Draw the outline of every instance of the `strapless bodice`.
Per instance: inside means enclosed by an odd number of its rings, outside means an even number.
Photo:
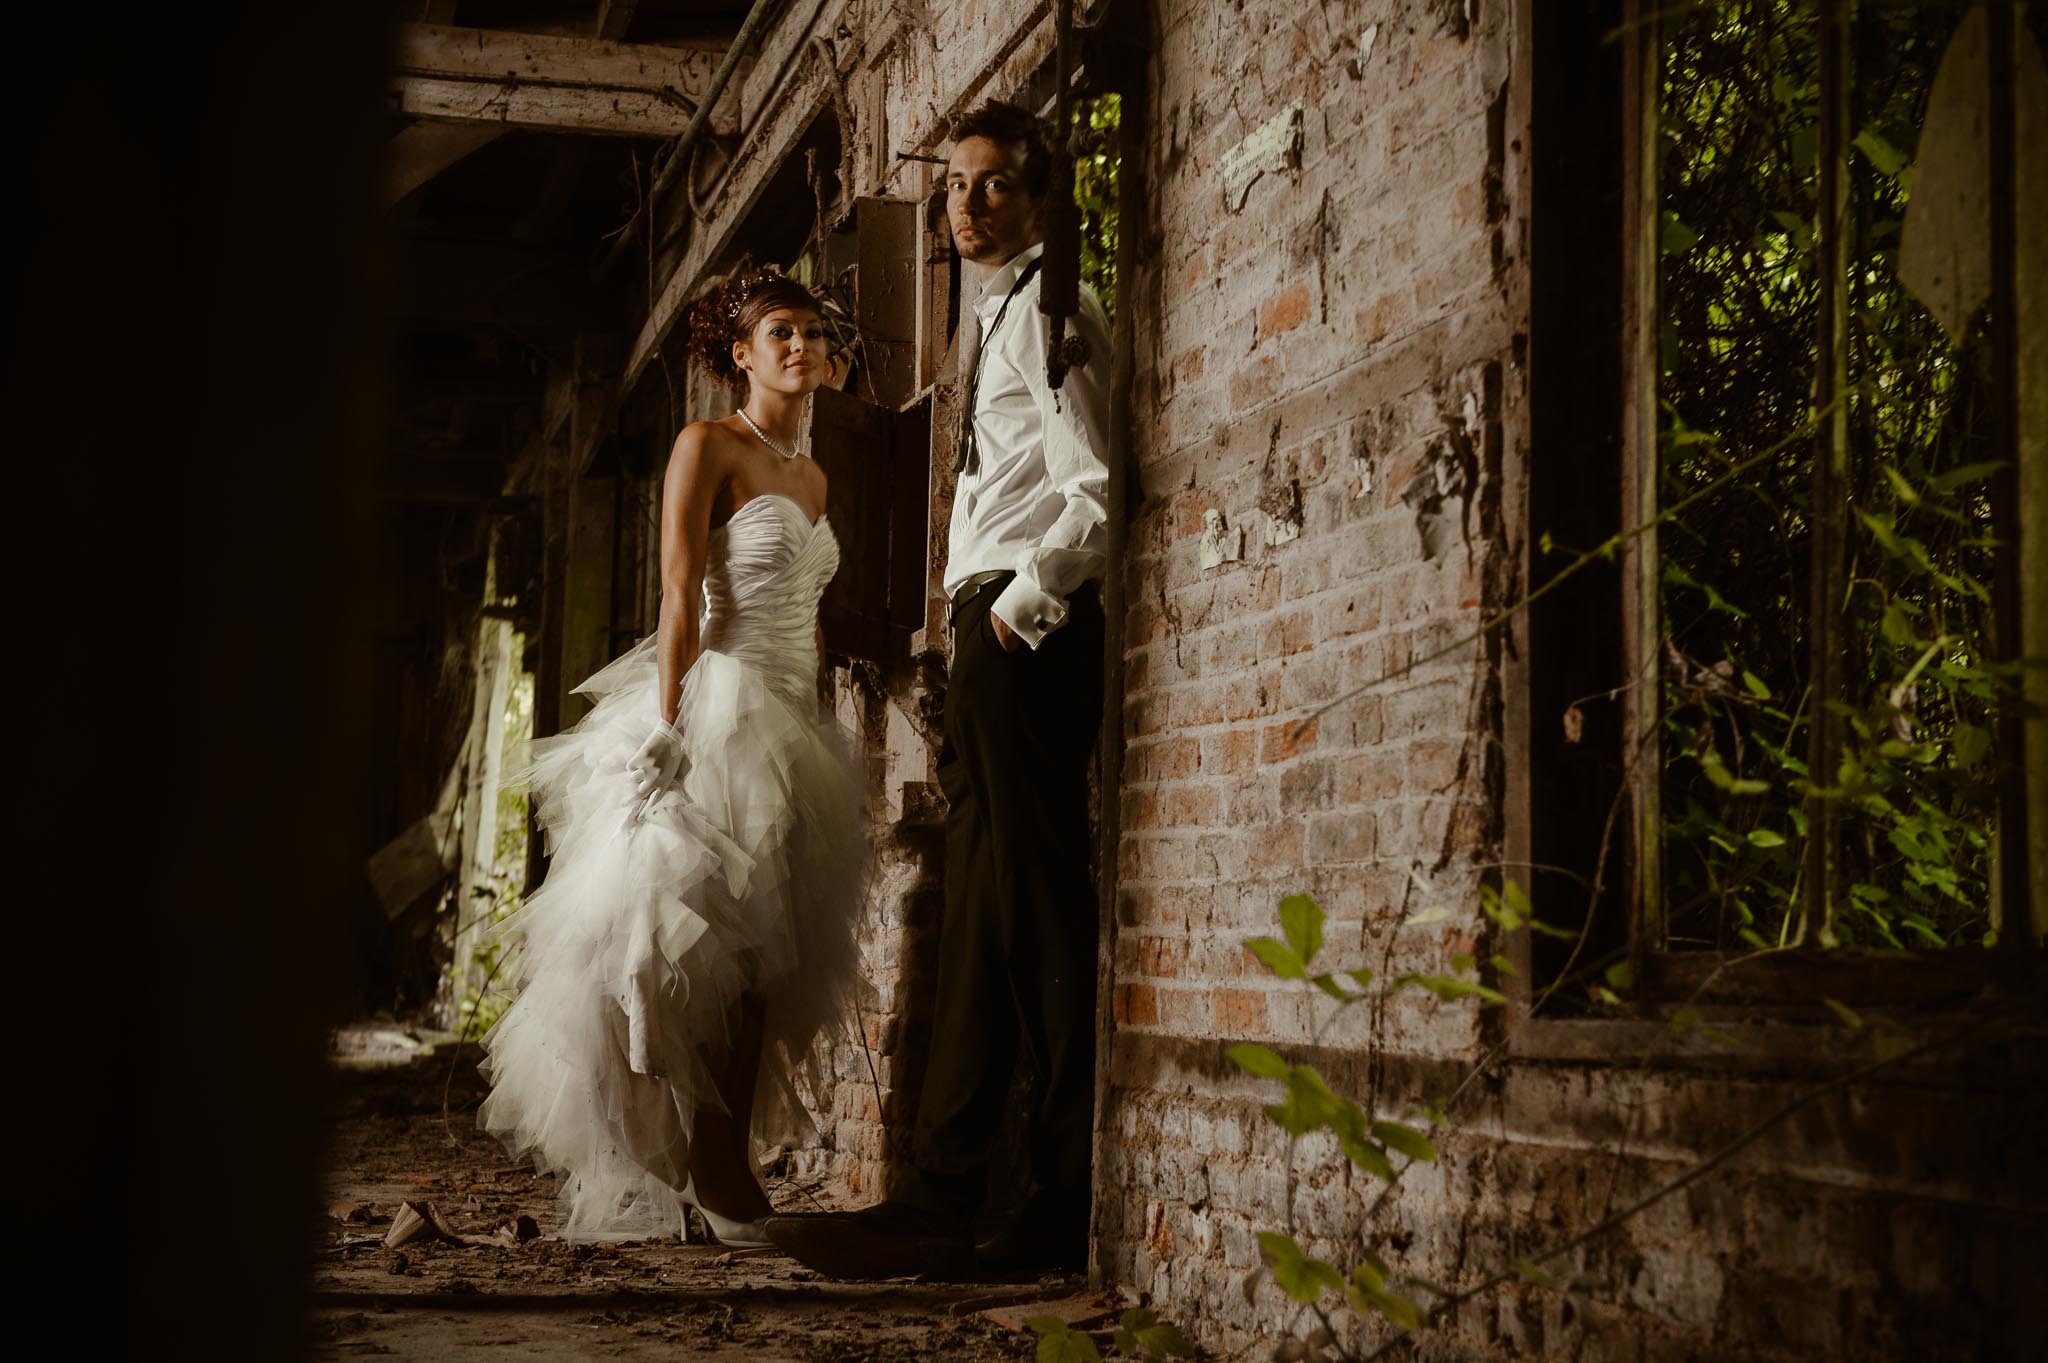
[[[774,492],[753,497],[711,535],[705,579],[706,608],[701,647],[727,654],[758,670],[771,688],[796,702],[814,692],[818,665],[816,629],[819,601],[838,564],[838,544],[824,516],[813,524],[793,498]]]

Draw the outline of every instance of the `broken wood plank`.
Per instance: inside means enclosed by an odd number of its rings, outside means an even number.
[[[1074,1329],[1082,1329],[1114,1317],[1121,1308],[1119,1303],[1104,1293],[1082,1293],[1051,1299],[1040,1298],[1016,1302],[981,1310],[979,1315],[1009,1330],[1020,1331],[1027,1329],[1026,1321],[1034,1317],[1049,1316]]]

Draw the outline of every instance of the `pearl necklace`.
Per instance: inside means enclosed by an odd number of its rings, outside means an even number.
[[[754,420],[743,407],[738,409],[738,413],[753,432],[763,443],[786,460],[798,458],[798,451],[791,449],[785,449],[774,441]]]

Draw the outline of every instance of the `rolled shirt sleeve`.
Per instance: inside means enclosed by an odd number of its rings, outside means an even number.
[[[1036,406],[1043,435],[1043,457],[1048,485],[1064,503],[1042,536],[1020,548],[1015,565],[1016,576],[998,596],[990,610],[1034,650],[1067,620],[1067,597],[1084,583],[1102,576],[1105,569],[1108,510],[1107,379],[1111,347],[1107,319],[1093,291],[1082,287],[1080,310],[1068,320],[1069,330],[1088,342],[1089,362],[1068,372],[1060,389],[1054,391],[1047,382],[1045,357],[1050,337],[1050,319],[1033,307],[1029,315],[1034,325],[1016,328],[1015,341],[1004,347],[1017,362]]]

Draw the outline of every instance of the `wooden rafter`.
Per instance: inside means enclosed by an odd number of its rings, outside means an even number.
[[[596,38],[520,33],[425,24],[401,24],[393,62],[390,87],[397,113],[425,120],[633,136],[673,137],[682,131],[711,82],[719,55],[698,49],[632,45]],[[736,99],[730,94],[712,110],[711,131],[726,135],[737,129]]]

